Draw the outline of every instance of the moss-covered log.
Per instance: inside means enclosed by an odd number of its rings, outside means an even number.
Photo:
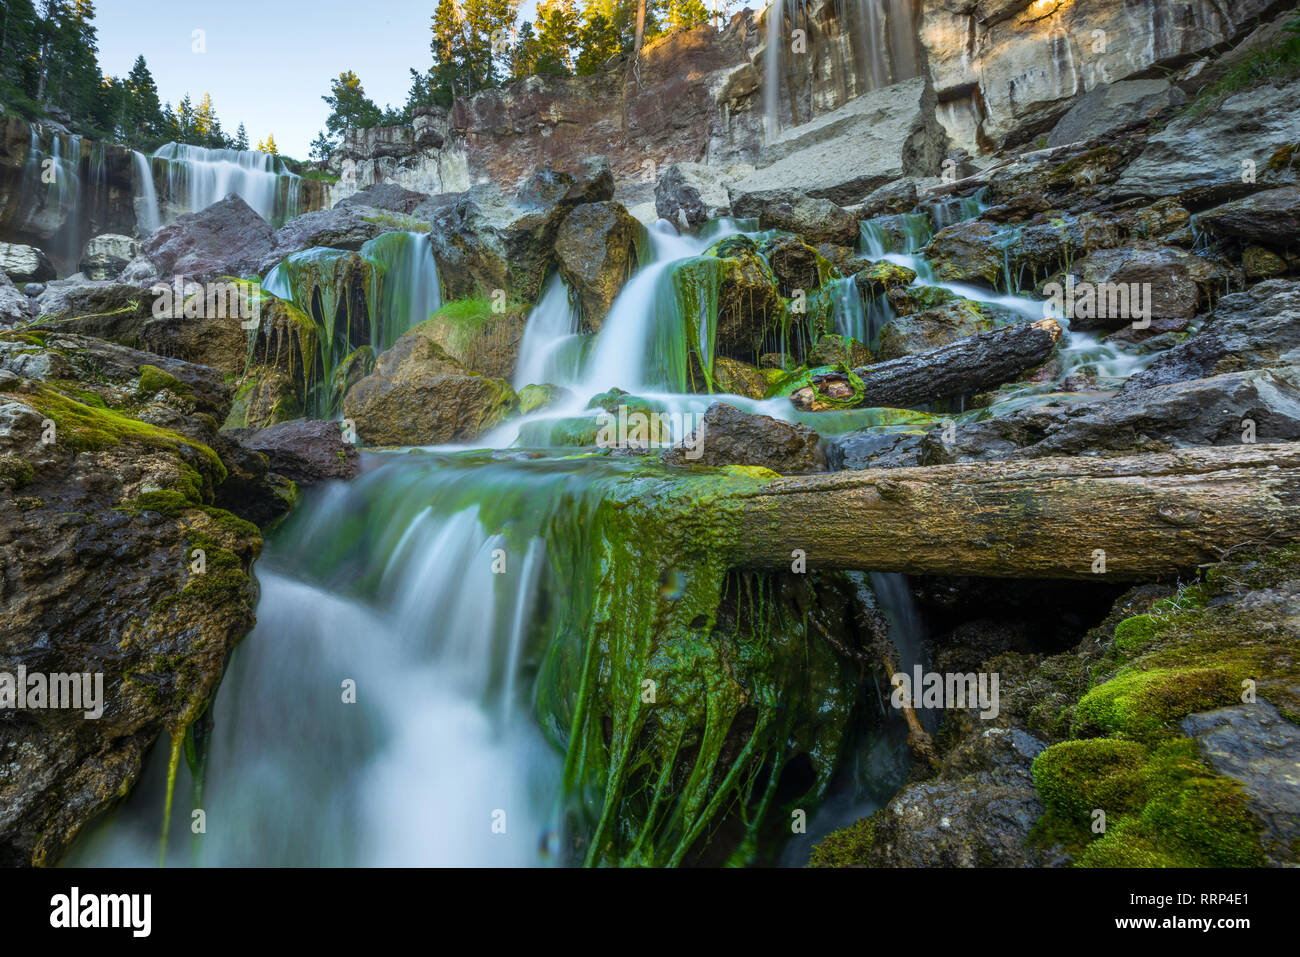
[[[1063,331],[1054,319],[1046,319],[1033,323],[1019,323],[971,335],[937,348],[852,370],[861,381],[863,392],[853,403],[857,406],[903,408],[994,388],[1047,361]],[[857,389],[847,384],[848,376],[832,375],[815,378],[812,384],[790,395],[795,406],[808,412],[843,407],[842,399]]]
[[[842,472],[776,480],[733,493],[739,512],[731,565],[752,568],[788,567],[802,549],[808,567],[1031,578],[1144,580],[1191,569],[1248,543],[1279,544],[1300,539],[1300,443],[1190,449],[1174,453],[1103,459],[1065,458]]]

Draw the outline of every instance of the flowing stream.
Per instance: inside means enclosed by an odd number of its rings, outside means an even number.
[[[703,412],[718,396],[683,390],[690,357],[709,367],[717,307],[706,248],[724,237],[759,235],[751,222],[719,221],[697,236],[680,236],[664,221],[648,229],[643,263],[618,296],[598,335],[584,334],[563,281],[552,276],[528,321],[515,383],[550,382],[569,391],[557,406],[506,423],[467,447],[366,453],[360,478],[314,489],[269,539],[255,570],[261,588],[256,627],[237,648],[208,716],[191,731],[192,756],[178,765],[165,856],[167,865],[535,865],[593,863],[804,863],[815,840],[881,806],[905,779],[909,762],[903,720],[883,707],[889,689],[863,692],[860,673],[846,671],[766,581],[717,568],[698,532],[654,517],[680,515],[661,468],[636,457],[582,454],[562,438],[594,415],[589,398],[616,386],[670,410]],[[438,280],[426,236],[400,233],[374,241],[358,257],[370,268],[371,345],[378,350],[438,306]],[[165,734],[129,799],[90,829],[67,863],[152,865],[158,863],[168,772]],[[699,736],[648,717],[638,702],[647,673],[671,696],[717,650],[699,635],[727,629],[745,653],[754,704],[742,711],[723,686],[698,690],[708,706]],[[920,251],[936,223],[979,213],[976,201],[907,219],[901,238],[876,221],[863,224],[863,252],[909,267],[924,282],[1026,319],[1042,318],[1043,304],[1021,296],[935,281]],[[846,607],[883,609],[903,668],[925,663],[924,628],[902,576],[851,573],[836,586]],[[277,267],[263,285],[269,292],[307,304],[349,252],[313,249]],[[815,423],[825,432],[872,426],[882,409],[799,416],[787,400],[726,397],[740,408]],[[1069,336],[1064,367],[1129,375],[1141,361],[1087,336]],[[869,339],[886,314],[838,281],[829,290],[836,329]],[[752,810],[743,827],[722,821],[716,793]],[[732,724],[754,727],[739,756],[721,738]],[[806,834],[785,826],[791,801],[810,812]],[[611,499],[660,503],[647,511],[607,507]],[[1027,402],[1051,383],[1010,390]],[[649,652],[660,631],[678,636]],[[665,761],[660,778],[637,776]],[[203,810],[204,833],[195,834],[195,811]],[[638,752],[642,734],[655,744]]]

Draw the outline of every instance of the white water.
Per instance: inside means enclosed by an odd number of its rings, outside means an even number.
[[[180,213],[197,212],[221,200],[231,193],[237,194],[265,219],[270,221],[296,216],[300,178],[286,170],[277,156],[257,151],[204,148],[185,144],[169,143],[159,148],[153,155],[167,164],[164,176],[166,199]],[[287,181],[287,204],[277,199],[282,179]]]
[[[512,384],[518,389],[530,384],[555,383],[574,380],[578,374],[581,355],[576,349],[585,340],[579,333],[579,317],[570,300],[570,290],[557,271],[548,279],[541,296],[527,318],[519,352],[519,358]]]
[[[149,158],[139,151],[133,151],[133,190],[135,194],[134,204],[136,212],[138,237],[144,238],[152,234],[161,224],[161,217],[158,199]]]
[[[780,82],[783,58],[784,0],[773,0],[766,11],[766,30],[764,56],[764,86],[763,95],[766,143],[773,142],[780,130]]]

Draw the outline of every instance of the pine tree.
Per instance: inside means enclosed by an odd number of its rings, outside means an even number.
[[[579,19],[573,0],[543,0],[538,9],[538,22],[537,57],[534,70],[539,74],[548,73],[568,74],[573,70],[574,57],[579,35]]]
[[[331,95],[322,98],[332,109],[326,120],[326,128],[331,134],[342,135],[356,129],[366,129],[378,124],[383,116],[382,112],[365,94],[359,77],[351,70],[342,73],[331,82]]]
[[[236,133],[233,143],[233,148],[238,150],[245,151],[249,150],[249,144],[247,135],[244,124],[241,122],[238,127]]]
[[[334,148],[334,143],[324,131],[320,131],[310,146],[310,157],[316,161],[323,168]]]
[[[129,141],[137,145],[162,134],[164,123],[157,87],[143,55],[138,55],[125,81],[126,105],[123,133]]]

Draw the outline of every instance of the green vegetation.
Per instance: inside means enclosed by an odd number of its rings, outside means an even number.
[[[1270,46],[1255,50],[1246,55],[1216,82],[1201,90],[1193,101],[1184,108],[1183,115],[1199,116],[1211,111],[1231,95],[1269,83],[1278,84],[1300,75],[1300,17],[1287,22],[1284,37]]]

